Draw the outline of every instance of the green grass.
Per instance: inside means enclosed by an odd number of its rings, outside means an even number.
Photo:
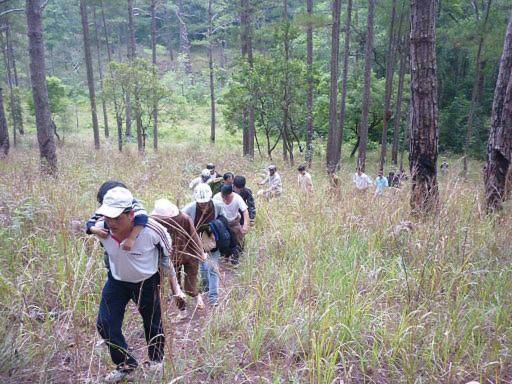
[[[350,179],[353,160],[345,159],[340,193],[332,193],[323,172],[319,157],[313,169],[316,192],[307,200],[295,188],[295,170],[277,162],[285,181],[284,197],[268,202],[258,201],[257,222],[247,240],[247,251],[222,310],[207,323],[195,350],[176,353],[174,364],[181,383],[214,382],[333,383],[342,380],[346,383],[461,383],[474,379],[486,384],[512,381],[511,343],[512,260],[510,206],[499,219],[485,216],[482,204],[480,164],[472,162],[469,182],[457,178],[458,161],[451,158],[451,176],[440,178],[441,209],[438,215],[419,220],[409,216],[408,187],[379,199],[354,195]],[[162,129],[161,150],[141,158],[131,143],[123,154],[117,154],[115,141],[104,143],[102,151],[94,152],[83,136],[69,135],[59,153],[59,179],[42,179],[38,173],[38,154],[33,141],[26,138],[7,160],[0,163],[0,289],[0,379],[9,382],[51,382],[95,380],[110,367],[107,355],[93,348],[99,339],[95,329],[95,318],[104,277],[100,247],[94,239],[72,231],[73,220],[83,221],[96,209],[95,194],[99,184],[110,177],[124,180],[149,209],[157,197],[166,197],[183,205],[191,199],[186,184],[209,161],[214,161],[220,170],[246,174],[253,191],[267,159],[241,159],[239,138],[220,131],[218,145],[209,145],[206,110],[198,110],[198,115]],[[397,226],[407,220],[413,221],[413,231],[397,231]],[[376,170],[376,154],[369,155],[370,175]],[[140,320],[129,317],[128,324]]]

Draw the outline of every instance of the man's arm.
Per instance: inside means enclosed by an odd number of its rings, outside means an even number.
[[[249,218],[251,222],[254,222],[256,214],[256,210],[254,198],[251,190],[247,189],[246,188],[247,199],[246,197],[246,202],[248,209]]]

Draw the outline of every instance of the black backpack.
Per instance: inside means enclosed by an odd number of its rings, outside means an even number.
[[[231,241],[231,234],[227,224],[227,220],[223,216],[219,216],[219,218],[212,220],[209,224],[211,230],[215,237],[216,243],[216,248],[219,250],[221,254],[230,254],[232,250]]]

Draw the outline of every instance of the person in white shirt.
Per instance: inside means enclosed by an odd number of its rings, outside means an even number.
[[[200,176],[195,178],[190,182],[189,187],[192,190],[194,190],[196,186],[202,183],[207,183],[213,178],[210,172],[211,171],[207,169],[203,169]]]
[[[372,181],[370,177],[363,172],[362,172],[360,168],[359,167],[357,171],[353,176],[353,182],[355,183],[356,189],[357,191],[362,192],[366,192],[371,185],[372,185]]]
[[[309,172],[306,171],[306,166],[301,164],[298,168],[298,172],[299,172],[297,180],[300,190],[306,194],[311,194],[313,191],[313,185],[312,178]]]
[[[105,377],[106,382],[118,382],[129,377],[139,364],[129,350],[122,332],[122,325],[126,307],[131,300],[135,302],[143,320],[146,340],[148,344],[149,366],[150,371],[161,371],[165,343],[162,326],[159,292],[160,280],[159,266],[165,268],[171,275],[171,284],[176,284],[175,272],[169,258],[171,239],[165,228],[150,219],[136,238],[131,250],[127,250],[122,247],[123,242],[128,238],[134,226],[133,196],[126,188],[114,187],[104,195],[103,203],[96,213],[105,218],[94,225],[109,229],[107,233],[99,238],[108,256],[109,268],[107,281],[103,289],[97,321],[97,328],[101,336],[108,344],[112,360],[117,368]],[[178,294],[184,298],[181,289]],[[174,290],[180,289],[175,286]]]
[[[249,218],[248,207],[242,197],[233,191],[232,185],[226,184],[222,186],[221,191],[214,196],[213,200],[221,205],[224,211],[224,216],[227,220],[229,229],[236,241],[236,247],[233,251],[232,255],[229,255],[231,263],[236,265],[239,261],[239,255],[243,248],[244,235],[249,231]],[[242,214],[243,216],[243,225],[240,224]]]
[[[257,192],[257,196],[262,196],[268,199],[273,197],[277,197],[281,195],[283,190],[281,177],[277,171],[276,165],[268,165],[268,174],[265,179],[258,183],[258,185],[263,185],[267,184],[269,186],[265,189]]]

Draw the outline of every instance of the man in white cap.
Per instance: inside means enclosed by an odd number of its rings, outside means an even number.
[[[195,178],[190,182],[189,187],[190,189],[194,190],[196,186],[200,184],[201,183],[208,183],[209,180],[213,178],[212,177],[210,171],[207,169],[203,169],[200,176]]]
[[[166,199],[160,199],[155,202],[154,210],[151,213],[151,217],[165,227],[170,235],[172,240],[173,248],[171,259],[178,276],[178,282],[184,281],[184,290],[186,294],[197,299],[197,309],[204,309],[204,304],[201,297],[198,293],[197,280],[200,262],[204,262],[207,256],[203,249],[201,241],[191,218],[179,210],[178,207]],[[178,298],[177,305],[180,312],[179,318],[183,320],[188,317],[186,301]]]
[[[281,195],[283,189],[282,184],[282,180],[280,175],[277,171],[277,167],[274,165],[269,165],[267,169],[268,169],[268,174],[265,179],[258,183],[258,185],[263,185],[267,184],[267,188],[263,190],[258,191],[257,196],[263,196],[268,199],[273,197],[277,197]]]
[[[164,337],[161,319],[161,311],[159,294],[160,278],[159,266],[165,268],[176,282],[174,269],[169,261],[169,250],[171,246],[171,240],[164,227],[155,222],[148,222],[136,239],[131,250],[124,250],[121,243],[129,237],[134,225],[133,196],[126,188],[114,187],[104,195],[103,203],[96,213],[103,216],[105,220],[95,223],[99,227],[106,225],[108,229],[108,235],[100,240],[107,254],[110,267],[106,284],[103,289],[97,321],[97,328],[101,336],[108,344],[112,360],[117,368],[105,377],[106,382],[119,382],[131,376],[138,364],[136,360],[130,352],[122,331],[122,325],[127,304],[131,300],[135,302],[142,317],[149,356],[148,370],[154,372],[161,371],[164,352]]]
[[[199,184],[194,191],[194,195],[195,201],[190,203],[183,208],[183,212],[191,218],[197,231],[201,235],[207,234],[210,230],[209,223],[220,216],[224,216],[222,204],[212,201],[212,190],[208,184]],[[208,289],[208,300],[211,305],[216,306],[218,302],[219,268],[219,262],[220,254],[217,248],[208,250],[208,257],[206,261],[201,264],[200,268],[203,285]]]

